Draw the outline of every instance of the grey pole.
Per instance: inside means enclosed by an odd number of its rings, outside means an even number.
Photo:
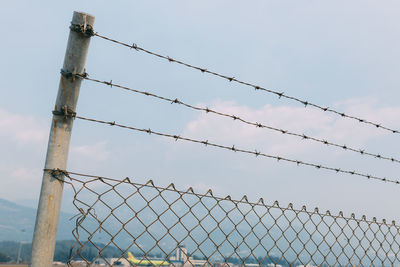
[[[53,261],[57,231],[63,188],[63,182],[53,177],[50,170],[55,169],[65,170],[66,168],[73,121],[73,115],[75,112],[81,83],[81,79],[71,74],[83,74],[87,56],[91,33],[93,33],[94,16],[79,12],[74,12],[71,24],[68,42],[56,101],[53,113],[52,124],[50,131],[47,153],[37,214],[32,246],[31,263],[31,267],[51,267]],[[57,178],[63,180],[64,176],[60,173]]]

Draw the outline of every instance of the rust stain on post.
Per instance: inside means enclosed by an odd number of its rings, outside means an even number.
[[[62,89],[66,90],[65,89],[65,83],[64,78],[65,77],[61,76],[61,84],[60,82]]]
[[[56,118],[53,118],[53,135],[56,136],[57,130],[57,122]]]
[[[65,85],[65,81],[63,76],[61,76],[60,83],[60,87],[61,85],[62,92],[64,96],[64,99],[66,99],[66,92]]]

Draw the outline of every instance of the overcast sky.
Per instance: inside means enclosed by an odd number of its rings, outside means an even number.
[[[63,61],[72,13],[75,9],[96,15],[95,30],[104,35],[143,47],[172,57],[316,103],[400,129],[400,64],[400,3],[396,1],[196,1],[43,1],[17,1],[2,1],[0,11],[0,71],[1,79],[0,102],[0,197],[34,207],[38,200],[52,110],[57,92],[60,69]],[[317,206],[322,210],[339,211],[399,220],[400,186],[286,163],[153,136],[76,120],[73,131],[68,170],[118,178],[128,176],[140,182],[152,179],[161,186],[173,182],[182,189],[192,186],[202,193],[211,188],[219,195],[231,195],[238,198],[245,194],[254,201],[261,197],[269,204],[276,200],[286,206],[290,201],[298,208],[304,205],[312,209]],[[295,103],[174,64],[93,37],[86,68],[91,77],[150,91],[198,105],[242,116],[247,119],[393,157],[400,158],[400,136],[303,106]],[[400,178],[398,164],[363,156],[242,124],[210,114],[195,112],[182,107],[85,81],[82,85],[77,111],[81,115],[179,135],[287,157],[396,179]],[[68,188],[64,196],[64,210],[71,211]]]

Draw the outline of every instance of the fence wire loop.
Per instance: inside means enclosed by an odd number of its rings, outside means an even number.
[[[82,34],[87,37],[90,37],[95,35],[92,25],[84,24],[75,24],[71,23],[70,28],[70,30],[78,33]]]

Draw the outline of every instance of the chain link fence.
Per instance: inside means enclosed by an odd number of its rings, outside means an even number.
[[[211,190],[204,194],[195,193],[191,187],[185,191],[177,190],[173,184],[166,187],[156,186],[151,180],[144,184],[135,183],[128,178],[121,180],[67,172],[53,171],[53,175],[60,180],[65,175],[65,183],[71,185],[74,191],[73,203],[79,213],[75,216],[76,224],[73,234],[75,242],[70,251],[68,266],[74,266],[79,262],[89,266],[101,265],[110,266],[124,265],[129,266],[317,266],[398,266],[400,247],[399,226],[392,222],[369,220],[364,216],[356,218],[354,214],[346,218],[341,212],[335,216],[329,212],[322,213],[317,208],[313,211],[307,211],[305,206],[297,210],[290,203],[288,207],[281,207],[278,202],[268,205],[261,199],[256,202],[248,201],[246,196],[239,200],[215,196]]]

